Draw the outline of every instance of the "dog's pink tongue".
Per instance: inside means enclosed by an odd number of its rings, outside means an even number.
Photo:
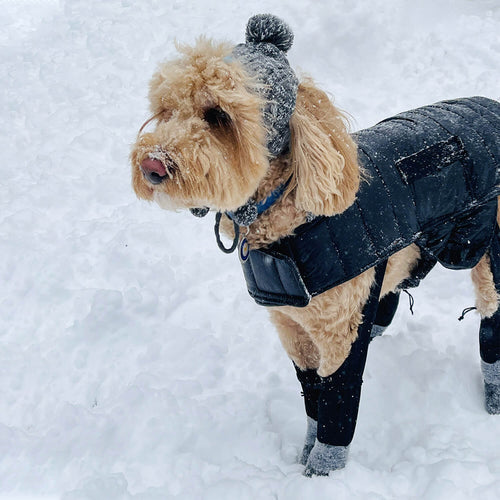
[[[146,174],[156,173],[158,176],[163,177],[167,175],[166,169],[163,164],[160,160],[149,158],[147,158],[142,161],[141,166],[142,171]]]

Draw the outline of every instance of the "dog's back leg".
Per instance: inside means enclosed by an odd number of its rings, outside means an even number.
[[[480,348],[481,363],[484,380],[485,394],[485,402],[487,411],[492,414],[500,414],[500,308],[498,308],[490,317],[483,317],[481,321],[479,338]],[[498,229],[493,238],[489,253],[490,267],[497,295],[500,294],[500,235]]]
[[[375,320],[371,332],[371,338],[382,335],[385,330],[391,323],[398,307],[400,294],[399,292],[390,292],[381,298],[379,302]]]

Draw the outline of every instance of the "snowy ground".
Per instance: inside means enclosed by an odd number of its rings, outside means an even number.
[[[500,418],[487,415],[483,408],[477,341],[478,319],[472,312],[460,323],[456,321],[462,309],[473,304],[468,272],[435,271],[415,293],[415,316],[411,316],[404,302],[385,337],[374,340],[369,355],[358,427],[347,468],[326,478],[304,478],[296,461],[306,425],[297,381],[264,311],[247,296],[237,259],[217,251],[210,221],[166,212],[137,200],[130,187],[128,153],[138,128],[147,116],[147,82],[158,61],[174,56],[173,40],[192,42],[199,33],[241,42],[246,21],[253,13],[272,12],[286,18],[297,34],[289,57],[293,65],[312,75],[353,116],[354,128],[362,128],[396,112],[442,99],[479,94],[500,99],[500,5],[498,0],[303,0],[246,0],[50,1],[0,1],[0,180],[0,499],[62,498],[66,500],[251,499],[500,499]]]

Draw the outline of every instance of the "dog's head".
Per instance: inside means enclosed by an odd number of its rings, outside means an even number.
[[[203,38],[193,47],[178,47],[182,57],[174,61],[162,64],[150,83],[149,99],[156,127],[152,133],[140,133],[131,155],[134,190],[139,197],[157,202],[165,208],[206,206],[220,211],[233,210],[242,205],[254,194],[269,168],[270,161],[283,155],[291,155],[294,181],[290,184],[295,191],[296,202],[300,208],[318,215],[328,215],[342,211],[353,202],[359,183],[359,171],[356,159],[356,148],[346,130],[344,119],[325,94],[307,80],[300,85],[286,58],[286,52],[291,46],[294,37],[287,25],[272,15],[260,15],[250,19],[247,28],[246,43],[233,47],[227,44],[217,44]]]

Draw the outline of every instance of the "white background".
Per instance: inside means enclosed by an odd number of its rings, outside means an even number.
[[[129,151],[138,129],[148,115],[146,95],[149,78],[159,62],[175,56],[174,39],[191,44],[200,34],[241,43],[247,18],[256,13],[271,12],[285,18],[297,35],[289,56],[292,66],[313,76],[353,118],[353,130],[369,126],[394,113],[447,98],[476,95],[500,99],[500,5],[498,0],[273,0],[234,1],[196,0],[0,2],[0,473],[0,498],[127,499],[392,499],[500,499],[500,419],[484,411],[477,340],[479,319],[474,312],[458,323],[462,309],[474,303],[468,272],[435,270],[415,293],[415,316],[410,315],[405,297],[388,333],[371,344],[358,424],[347,467],[326,478],[304,478],[297,460],[306,424],[297,380],[264,310],[248,297],[236,256],[224,256],[215,246],[211,217],[198,221],[188,213],[168,213],[135,198],[130,185]]]

